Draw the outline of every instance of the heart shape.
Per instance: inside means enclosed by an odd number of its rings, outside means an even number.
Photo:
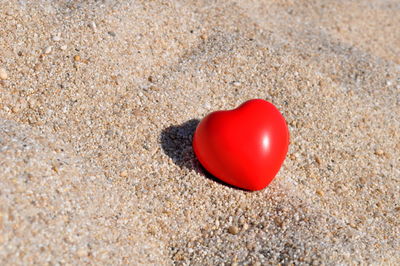
[[[264,188],[271,182],[278,172],[287,154],[289,142],[289,132],[284,118],[279,111],[273,104],[261,99],[253,99],[244,103],[237,108],[232,110],[214,112],[206,116],[199,124],[196,129],[193,139],[193,147],[195,154],[200,162],[206,170],[219,179],[228,184],[247,190],[260,190]]]

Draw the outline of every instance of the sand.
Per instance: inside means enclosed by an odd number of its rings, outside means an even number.
[[[15,1],[0,0],[0,261],[2,265],[60,264],[233,265],[298,264],[400,264],[400,79],[400,4],[396,0],[350,1],[265,1],[261,0],[215,1]],[[248,192],[222,185],[203,172],[192,151],[191,138],[198,121],[211,111],[234,108],[251,98],[261,98],[272,102],[281,110],[288,123],[291,136],[290,150],[282,168],[270,186],[260,192]]]

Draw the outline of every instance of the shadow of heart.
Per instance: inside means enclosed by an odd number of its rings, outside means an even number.
[[[194,153],[192,146],[192,141],[194,133],[198,124],[199,124],[200,120],[196,119],[192,119],[180,125],[174,126],[170,126],[164,129],[161,133],[161,137],[160,137],[162,149],[167,156],[171,158],[174,163],[181,168],[186,168],[190,170],[193,170],[202,175],[218,183],[232,188],[241,189],[230,185],[220,180],[208,172],[200,163],[197,159]]]
[[[161,136],[161,142],[162,148],[165,154],[171,158],[175,164],[182,168],[187,168],[191,170],[195,168],[198,163],[192,148],[192,138],[197,126],[201,122],[197,119],[192,119],[180,125],[174,126],[170,126],[162,131]]]

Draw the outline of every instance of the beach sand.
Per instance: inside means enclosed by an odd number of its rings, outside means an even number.
[[[395,0],[351,1],[267,0],[209,1],[204,0],[180,1],[34,1],[0,0],[0,265],[62,264],[245,265],[286,264],[400,264],[400,258],[400,3]],[[212,111],[234,108],[252,97],[266,99],[278,107],[288,122],[291,138],[288,156],[274,181],[263,191],[248,192],[222,185],[204,172],[192,152],[191,138],[199,120]]]

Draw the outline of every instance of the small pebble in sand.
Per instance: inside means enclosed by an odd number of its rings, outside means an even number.
[[[121,172],[120,175],[122,177],[127,177],[128,176],[128,172],[125,170]]]
[[[316,190],[316,194],[322,197],[323,195],[324,197],[324,192],[320,190]]]
[[[375,151],[375,155],[380,156],[384,155],[384,151],[379,149],[378,149],[376,150]]]
[[[209,37],[205,34],[201,34],[200,37],[202,40],[207,40],[208,38]]]
[[[74,58],[75,63],[76,62],[81,60],[81,57],[79,55],[75,55]]]
[[[33,68],[34,71],[36,72],[40,70],[42,66],[39,62],[38,64],[35,64]]]
[[[274,221],[277,226],[279,227],[283,227],[284,225],[284,221],[279,217],[275,217]]]
[[[298,154],[292,154],[294,153],[288,155],[288,156],[292,161],[296,161],[298,157]]]
[[[249,226],[246,222],[244,225],[243,223],[242,230],[245,231],[249,229]]]
[[[50,54],[52,50],[52,46],[47,46],[49,47],[45,48],[44,53],[45,54]]]
[[[315,160],[318,165],[322,164],[321,163],[321,160],[319,156],[315,156]]]
[[[236,226],[230,226],[228,229],[228,231],[229,233],[234,235],[238,234],[239,230],[240,229]]]
[[[149,89],[153,91],[159,91],[160,90],[159,87],[155,86],[150,86]]]
[[[0,78],[1,80],[5,80],[8,79],[8,75],[6,70],[4,68],[0,68]]]
[[[52,38],[53,41],[57,42],[61,40],[61,39],[60,35],[54,35]]]
[[[241,84],[241,82],[239,81],[235,81],[231,84],[234,86],[239,87]]]
[[[59,48],[64,51],[65,50],[67,49],[67,45],[63,45]]]
[[[89,23],[89,27],[94,31],[96,31],[97,27],[96,23],[93,21]]]
[[[58,173],[59,173],[59,169],[57,165],[53,165],[51,169],[55,172]]]
[[[20,110],[20,108],[17,104],[15,107],[14,105],[11,109],[12,112],[14,113],[18,113]]]

